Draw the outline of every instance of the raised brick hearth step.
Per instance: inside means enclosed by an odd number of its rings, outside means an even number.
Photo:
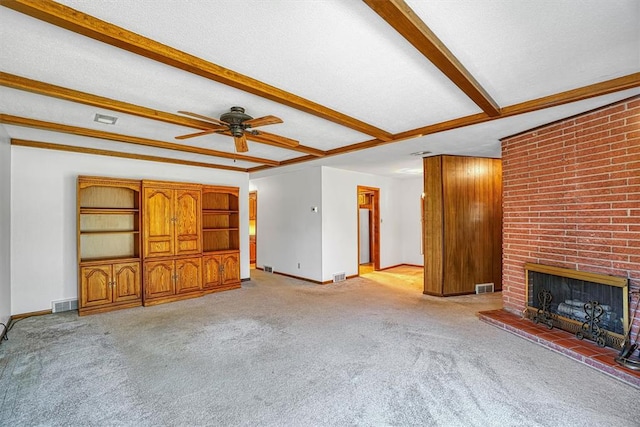
[[[549,330],[546,326],[536,325],[532,321],[503,310],[493,310],[478,313],[480,320],[500,328],[576,360],[626,383],[640,389],[640,371],[635,371],[624,367],[615,362],[614,358],[618,355],[618,351],[608,347],[602,348],[591,342],[578,340],[572,333],[557,329]]]

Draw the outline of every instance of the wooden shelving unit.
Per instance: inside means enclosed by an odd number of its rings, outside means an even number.
[[[202,192],[203,253],[203,291],[210,292],[232,289],[240,287],[239,257],[239,191],[237,187],[204,186]]]
[[[211,252],[233,250],[239,250],[239,212],[238,189],[230,187],[223,187],[205,186],[203,189],[203,199],[202,203],[203,207],[203,252],[207,253]]]
[[[79,176],[77,191],[77,238],[79,277],[79,314],[102,312],[120,308],[164,303],[201,296],[206,293],[221,291],[240,287],[239,248],[239,191],[238,187],[204,186],[200,184],[158,181],[143,181]]]
[[[77,238],[79,273],[79,313],[100,312],[120,308],[142,305],[140,278],[140,181],[80,176],[77,185]]]

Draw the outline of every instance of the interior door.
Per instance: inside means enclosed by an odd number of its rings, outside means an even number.
[[[370,251],[370,210],[362,208],[359,211],[359,218],[360,216],[359,225],[360,253],[360,264],[367,264],[371,262]]]

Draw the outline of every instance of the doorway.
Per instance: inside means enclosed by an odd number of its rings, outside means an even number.
[[[372,271],[376,271],[380,269],[380,250],[379,246],[380,238],[380,219],[379,202],[380,192],[379,188],[359,186],[357,188],[358,228],[358,274],[365,274]]]
[[[249,194],[249,243],[250,265],[252,269],[256,267],[257,251],[257,191],[250,191]]]

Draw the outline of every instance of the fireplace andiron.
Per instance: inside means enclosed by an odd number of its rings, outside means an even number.
[[[639,356],[633,359],[633,355],[640,345],[639,341],[640,331],[636,334],[635,342],[631,343],[631,331],[633,328],[634,321],[636,317],[638,306],[640,302],[640,291],[631,292],[631,295],[636,295],[637,299],[633,313],[629,322],[629,325],[625,337],[623,346],[618,356],[613,359],[620,365],[630,369],[640,371],[640,350],[638,350]]]
[[[549,310],[551,302],[553,298],[551,292],[545,289],[543,289],[537,294],[540,306],[537,311],[532,320],[537,324],[542,323],[546,325],[550,331],[553,327],[553,315]]]
[[[585,320],[582,324],[581,329],[576,333],[576,337],[581,340],[587,338],[595,342],[600,347],[605,347],[606,343],[607,331],[599,325],[601,316],[604,312],[603,307],[596,301],[590,301],[584,304],[584,310],[586,314]]]

